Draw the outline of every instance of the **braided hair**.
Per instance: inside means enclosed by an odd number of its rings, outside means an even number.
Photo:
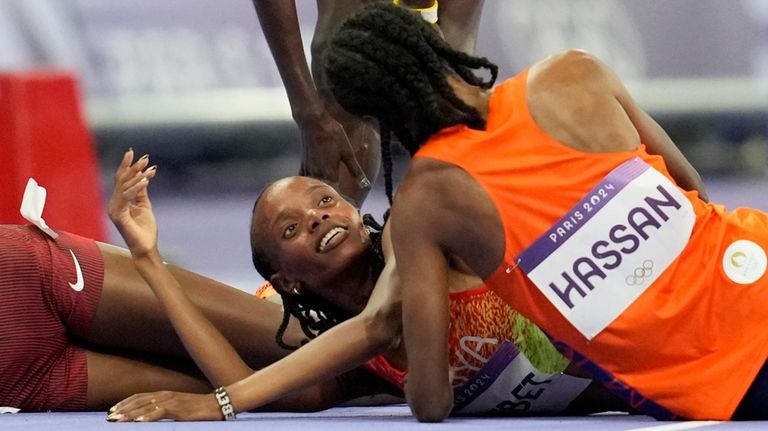
[[[294,350],[301,346],[288,345],[283,339],[286,330],[292,315],[297,319],[303,332],[307,336],[302,345],[334,326],[352,317],[352,315],[321,296],[308,291],[287,292],[282,289],[275,289],[281,296],[283,307],[283,318],[276,334],[276,341],[279,346],[285,349]],[[362,219],[369,233],[370,243],[368,252],[371,256],[371,269],[372,279],[377,280],[384,267],[385,261],[382,249],[382,236],[383,226],[378,224],[370,214],[365,214]],[[277,272],[272,264],[266,249],[259,239],[254,228],[255,219],[252,219],[250,233],[252,256],[254,267],[264,279],[268,280]],[[263,190],[254,204],[253,214],[264,192]],[[384,216],[386,221],[389,211]]]
[[[392,162],[390,147],[393,133],[402,146],[413,156],[429,137],[444,128],[461,124],[477,129],[485,129],[485,121],[479,111],[463,102],[453,91],[447,81],[448,73],[455,73],[467,83],[484,89],[491,88],[497,77],[498,67],[486,58],[473,56],[451,48],[429,24],[413,11],[387,3],[375,3],[367,6],[346,21],[332,38],[325,54],[324,66],[329,85],[338,103],[352,114],[376,118],[379,123],[386,192],[391,204],[392,198]],[[486,81],[475,75],[472,70],[487,68],[492,76]]]

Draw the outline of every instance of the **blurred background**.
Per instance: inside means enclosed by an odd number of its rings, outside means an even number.
[[[298,171],[299,138],[281,82],[250,0],[0,0],[0,73],[25,76],[36,71],[60,71],[75,77],[86,126],[96,151],[102,203],[106,201],[114,168],[128,146],[150,155],[160,170],[151,190],[160,228],[161,250],[169,261],[253,292],[262,281],[251,265],[248,238],[249,216],[253,200],[266,183]],[[564,48],[581,48],[591,51],[611,66],[627,84],[635,99],[664,127],[704,178],[712,199],[732,207],[744,205],[768,209],[768,0],[485,0],[477,53],[499,63],[501,78],[515,74],[528,65]],[[315,2],[297,0],[305,46],[309,46],[316,16]],[[363,209],[378,216],[387,208],[379,180]],[[10,196],[12,184],[7,175],[0,175],[0,193]],[[12,126],[0,116],[0,149],[9,147],[1,130]],[[121,245],[120,237],[109,225],[105,239]],[[60,160],[70,171],[79,171],[79,163]],[[64,141],[54,151],[68,152]],[[22,163],[12,158],[4,163]]]

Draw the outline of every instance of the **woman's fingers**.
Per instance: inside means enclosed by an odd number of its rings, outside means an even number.
[[[131,172],[131,168],[133,164],[134,152],[132,148],[129,148],[129,150],[125,152],[121,161],[116,171],[114,176],[116,184],[121,182],[124,178],[127,175]]]
[[[149,155],[144,155],[132,165],[132,150],[129,150],[125,155],[119,167],[115,177],[115,190],[123,200],[132,200],[136,198],[137,193],[146,187],[146,182],[155,177],[157,166],[155,165],[148,168],[149,160]]]
[[[164,418],[165,410],[162,406],[163,402],[167,402],[168,396],[166,392],[157,392],[155,393],[136,394],[120,402],[110,409],[106,420],[116,422],[143,421],[155,421]]]
[[[149,168],[142,172],[140,172],[134,177],[124,183],[121,189],[121,197],[126,200],[135,200],[140,191],[145,190],[149,182],[156,174],[156,166]]]
[[[146,181],[143,181],[143,186],[136,193],[134,200],[138,207],[147,208],[151,208],[151,204],[148,193],[147,188],[149,181],[156,175],[157,171],[157,166],[155,165],[145,170],[145,177]]]
[[[149,154],[146,154],[141,157],[135,162],[133,162],[134,153],[133,149],[129,149],[124,155],[115,174],[115,183],[119,184],[134,176],[146,168],[149,163]]]
[[[145,208],[150,207],[147,190],[149,180],[155,177],[157,170],[156,166],[147,167],[149,164],[149,155],[144,155],[134,162],[134,153],[133,149],[129,149],[124,155],[115,174],[115,184],[108,208],[108,212],[112,220],[116,222],[123,219],[130,209],[132,201],[138,206]]]
[[[181,393],[170,391],[157,392],[134,395],[120,402],[110,409],[107,420],[113,422],[149,422],[163,419],[184,420],[222,420],[221,412],[213,394],[201,394]]]

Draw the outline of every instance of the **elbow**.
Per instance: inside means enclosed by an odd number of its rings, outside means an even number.
[[[441,422],[449,415],[453,408],[453,399],[443,400],[439,400],[432,398],[423,398],[420,400],[410,400],[409,404],[412,412],[419,422]]]
[[[442,391],[436,388],[428,389],[423,387],[419,389],[409,386],[412,382],[409,380],[406,385],[406,398],[413,415],[421,422],[440,422],[446,418],[450,414],[453,409],[453,391],[448,384]]]
[[[364,312],[363,318],[365,323],[368,338],[368,342],[377,355],[391,349],[397,348],[401,341],[402,326],[401,325],[401,316],[398,310],[393,310],[392,307],[385,307],[368,312]]]

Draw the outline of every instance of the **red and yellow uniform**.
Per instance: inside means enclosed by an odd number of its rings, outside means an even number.
[[[449,360],[453,378],[452,383],[455,388],[473,377],[477,372],[497,350],[504,340],[513,342],[535,367],[544,372],[560,372],[568,365],[568,361],[559,354],[546,336],[534,325],[514,310],[485,285],[467,291],[451,293],[450,298]],[[365,363],[365,368],[403,390],[406,371],[400,370],[391,365],[383,356],[379,356]]]

